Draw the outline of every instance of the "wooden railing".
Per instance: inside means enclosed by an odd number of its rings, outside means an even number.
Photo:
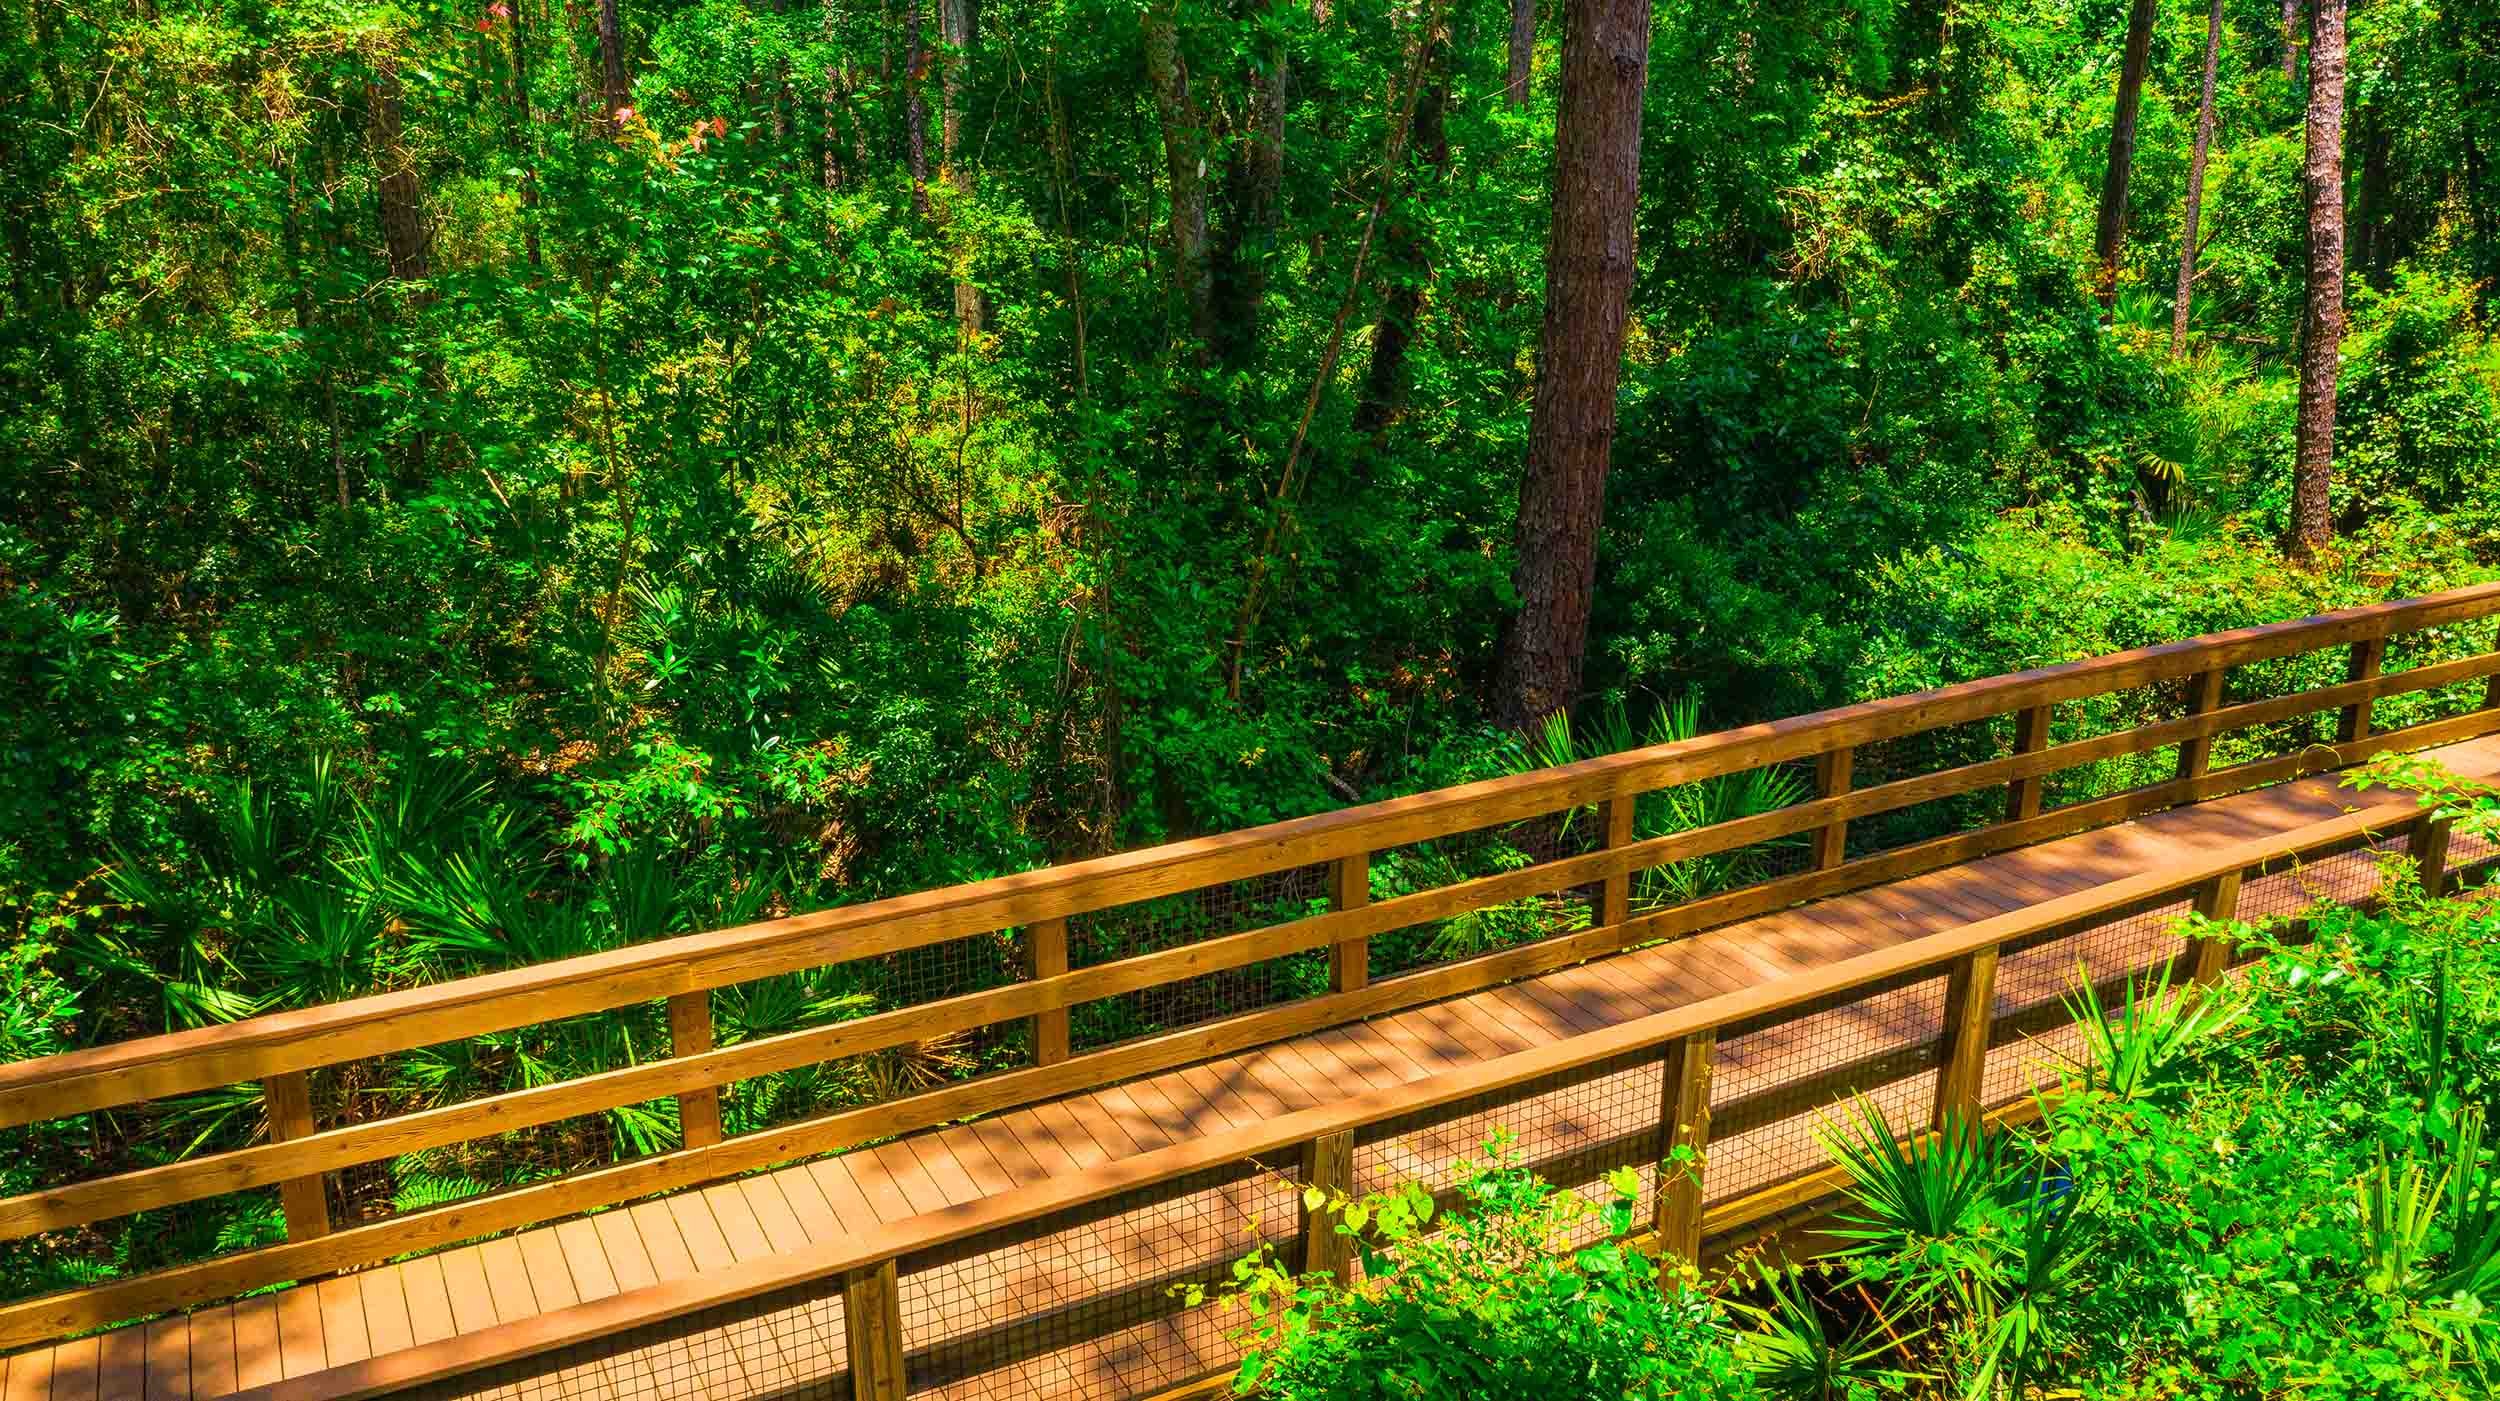
[[[1799,974],[1389,1089],[1368,1092],[895,1223],[855,1238],[642,1289],[251,1390],[247,1401],[372,1397],[484,1372],[507,1384],[551,1356],[578,1371],[600,1356],[666,1347],[692,1318],[723,1328],[770,1313],[840,1300],[842,1355],[824,1351],[825,1373],[798,1377],[811,1394],[845,1394],[864,1401],[903,1396],[906,1359],[928,1356],[934,1339],[912,1336],[898,1302],[911,1284],[974,1258],[1016,1257],[1076,1225],[1151,1213],[1164,1197],[1235,1166],[1245,1179],[1287,1164],[1299,1181],[1347,1190],[1357,1144],[1468,1114],[1492,1114],[1591,1077],[1657,1066],[1655,1111],[1573,1158],[1569,1175],[1585,1182],[1610,1167],[1658,1161],[1679,1145],[1696,1150],[1691,1170],[1659,1174],[1641,1247],[1698,1262],[1705,1239],[1723,1239],[1831,1195],[1844,1176],[1837,1167],[1807,1172],[1757,1192],[1709,1201],[1709,1148],[1720,1134],[1815,1111],[1774,1104],[1783,1086],[1712,1110],[1711,1073],[1720,1042],[1847,1008],[1939,976],[1947,985],[1942,1033],[1914,1056],[1876,1055],[1851,1089],[1935,1071],[1935,1091],[1924,1118],[1894,1128],[1923,1135],[1954,1117],[2019,1123],[2040,1103],[2027,1088],[1982,1100],[1992,1052],[2029,1058],[2039,1084],[2056,1086],[2064,1069],[2029,1040],[2045,1023],[2034,1011],[1992,1012],[1992,985],[2000,959],[2185,904],[2216,921],[2232,921],[2243,888],[2289,874],[2299,909],[2326,902],[2299,888],[2302,868],[2362,850],[2409,856],[2417,879],[2435,893],[2449,880],[2447,827],[2407,802],[2383,804]],[[1089,1297],[1150,1297],[1169,1315],[1194,1308],[1174,1285],[1222,1280],[1223,1268],[1164,1273],[1153,1249],[1120,1252],[1124,1275],[1077,1272]],[[2234,950],[2195,927],[2164,953],[2097,977],[2104,990],[2161,967],[2200,983],[2221,977]],[[1328,1214],[1304,1215],[1288,1258],[1308,1269],[1342,1269],[1349,1243]],[[1015,1319],[986,1318],[969,1298],[946,1321],[975,1332],[985,1365],[1013,1356]],[[1016,1302],[1058,1325],[1086,1306],[1042,1293]],[[700,1362],[690,1354],[671,1363],[690,1386],[700,1382]]]
[[[0,1308],[0,1347],[10,1347],[515,1228],[1181,1065],[2109,822],[2354,761],[2378,750],[2426,747],[2500,730],[2500,682],[2470,711],[2380,735],[2370,725],[2374,701],[2500,676],[2500,653],[2489,650],[2385,673],[2388,639],[2500,615],[2500,585],[2485,585],[1946,687],[1331,813],[958,886],[0,1067],[0,1129],[233,1085],[258,1085],[270,1109],[270,1141],[0,1199],[0,1240],[276,1185],[285,1203],[287,1241]],[[522,1027],[665,1001],[673,1044],[670,1058],[363,1122],[319,1124],[306,1078],[324,1068]],[[666,1097],[679,1102],[684,1147],[366,1224],[329,1221],[320,1184],[326,1173]],[[727,1046],[713,1045],[710,993],[738,983],[1021,929],[1028,976],[1011,984]],[[787,1125],[724,1136],[719,1093],[739,1081],[1005,1023],[1032,1027],[1033,1064]],[[1324,863],[1334,868],[1326,912],[1084,967],[1069,966],[1069,920],[1117,907]],[[1331,961],[1328,989],[1278,1006],[1072,1053],[1067,1013],[1083,1004],[1320,949]],[[1375,852],[1591,807],[1599,812],[1600,849],[1374,902],[1366,874]],[[1367,942],[1383,934],[1584,885],[1600,891],[1592,926],[1397,977],[1372,978]],[[1641,794],[1791,762],[1815,765],[1817,797],[1755,816],[1642,839],[1632,821]],[[1632,909],[1635,874],[1785,838],[1808,840],[1814,858],[1806,871],[1660,909]],[[1858,749],[2005,714],[2018,717],[2012,753],[1860,789],[1850,783]],[[1852,859],[1845,838],[1850,822],[1996,786],[2007,791],[2004,821]],[[2187,714],[2117,733],[2050,743],[2056,707],[2082,698],[2187,678]],[[2173,746],[2180,751],[2175,777],[2127,792],[2043,810],[2044,780],[2062,770]],[[2230,668],[2337,648],[2351,649],[2350,680],[2288,696],[2223,703]],[[2218,769],[2209,763],[2217,737],[2327,711],[2339,714],[2338,740]]]

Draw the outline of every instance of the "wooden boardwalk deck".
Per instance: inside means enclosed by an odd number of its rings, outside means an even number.
[[[1511,984],[853,1152],[7,1358],[0,1401],[214,1397],[605,1296],[845,1236],[1368,1088],[1390,1087],[1848,957],[2127,876],[2159,862],[2332,818],[2366,799],[2317,777],[2210,801],[1787,910]],[[750,1330],[693,1376],[676,1376],[660,1352],[603,1357],[514,1395],[743,1397],[798,1394],[822,1379],[842,1337],[831,1301],[784,1336]],[[929,1395],[1109,1395],[1182,1380],[1227,1362],[1205,1323],[1147,1323],[997,1371],[972,1370]],[[1730,1043],[1721,1062],[1722,1095],[1800,1079],[1841,1061],[1934,1038],[1936,989],[1914,987]],[[1822,1163],[1812,1136],[1787,1119],[1714,1142],[1710,1181],[1714,1199],[1761,1188]],[[987,1256],[918,1279],[960,1300],[1056,1288],[1085,1258],[1076,1249],[1007,1279]],[[2008,956],[1996,988],[2001,1009],[2054,1000],[2071,979],[2074,944]],[[1503,1121],[1547,1143],[1624,1133],[1558,1098],[1546,1123],[1533,1103]],[[1458,1125],[1377,1156],[1366,1172],[1440,1167],[1473,1145]],[[1238,1252],[1231,1225],[1205,1218],[1159,1225],[1156,1252]],[[2436,757],[2467,776],[2500,778],[2500,736],[2436,750]],[[2093,958],[2135,959],[2166,937],[2166,919],[2145,921],[2139,943],[2109,942]],[[984,1327],[977,1310],[919,1334],[930,1341]],[[2307,903],[2289,889],[2269,897],[2251,887],[2243,911]],[[1085,1247],[1110,1257],[1136,1244],[1105,1238]],[[2360,879],[2322,871],[2272,881]]]

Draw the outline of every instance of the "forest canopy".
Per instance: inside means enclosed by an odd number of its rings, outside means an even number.
[[[2336,128],[2319,144],[2328,9],[2079,0],[1558,0],[831,0],[13,1],[0,11],[0,453],[0,901],[17,926],[9,1054],[167,1028],[758,914],[847,902],[1484,775],[1519,761],[1512,728],[1550,706],[1746,720],[2488,577],[2500,555],[2500,352],[2487,327],[2500,244],[2500,5],[2360,0],[2334,49]],[[282,886],[372,858],[376,841],[434,885]],[[1575,607],[1584,615],[1569,674],[1521,676],[1519,659]],[[1539,575],[1578,529],[1585,582]],[[246,957],[253,920],[302,956]],[[2331,461],[2304,427],[2326,392]],[[2321,282],[2322,216],[2342,259]]]

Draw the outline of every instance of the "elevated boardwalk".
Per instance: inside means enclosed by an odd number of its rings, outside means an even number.
[[[1151,1397],[1229,1370],[1238,1355],[1214,1309],[1181,1307],[1173,1286],[1213,1278],[1256,1240],[1338,1263],[1299,1235],[1297,1180],[1369,1189],[1446,1169],[1498,1127],[1556,1179],[1586,1184],[1618,1164],[1647,1168],[1677,1139],[1707,1151],[1703,1181],[1662,1190],[1647,1170],[1657,1246],[1688,1252],[1766,1231],[1829,1191],[1815,1118],[1853,1093],[1869,1093],[1905,1131],[1950,1107],[2019,1106],[2063,1046],[2061,1002],[2080,962],[2102,983],[2163,965],[2214,977],[2226,951],[2180,942],[2176,920],[2192,906],[2243,920],[2374,898],[2381,852],[2409,852],[2437,879],[2491,859],[2416,816],[2409,798],[2294,774],[2421,743],[2458,774],[2500,783],[2492,652],[2416,662],[2414,680],[2464,690],[2464,701],[2404,732],[2373,736],[2370,705],[2410,689],[2387,666],[2387,637],[2500,610],[2488,589],[2297,624],[2253,642],[2203,639],[2156,663],[2101,661],[2091,683],[2184,676],[2178,719],[2120,735],[2053,742],[2047,710],[2082,683],[2018,679],[1966,707],[2018,720],[2009,744],[1963,768],[1852,787],[1849,751],[1884,739],[1882,724],[1814,717],[1837,742],[1791,749],[1818,760],[1818,797],[1729,833],[1720,851],[1797,837],[1803,867],[1681,902],[1637,901],[1641,871],[1712,855],[1709,832],[1640,833],[1631,797],[1669,780],[1793,760],[1776,737],[1721,760],[1655,753],[1613,793],[1584,773],[1511,810],[1479,800],[1423,837],[1378,815],[1355,860],[1287,833],[1252,875],[1319,871],[1328,911],[1090,965],[1068,955],[1068,915],[1021,909],[1022,979],[928,1004],[937,1035],[957,1004],[1032,1036],[1034,1065],[996,1091],[931,1090],[924,1128],[882,1107],[705,1143],[703,1086],[687,1091],[690,1156],[780,1134],[700,1187],[598,1199],[547,1197],[541,1224],[447,1246],[502,1225],[485,1213],[412,1237],[395,1221],[334,1230],[300,1189],[287,1202],[307,1230],[269,1270],[347,1259],[325,1242],[370,1233],[373,1254],[310,1282],[13,1354],[0,1372],[0,1398],[315,1397],[407,1392],[450,1397]],[[385,1016],[277,1028],[246,1047],[205,1041],[115,1063],[70,1059],[0,1088],[18,1123],[232,1073],[160,1069],[223,1055],[314,1065],[435,1034],[355,1041]],[[1298,957],[1328,959],[1322,990],[1096,1048],[1069,1044],[1068,1008]],[[1367,871],[1377,852],[1595,799],[1580,851],[1547,828],[1544,862],[1372,902]],[[1510,948],[1372,978],[1384,932],[1542,896],[1553,933]],[[18,1338],[163,1307],[169,1291],[239,1293],[254,1276],[213,1262],[171,1282],[10,1305],[0,1319]],[[2006,819],[1890,852],[1853,853],[1845,824],[1908,805],[2002,786]],[[2310,643],[2353,648],[2346,681],[2301,695],[2226,701],[2223,670]],[[2044,806],[2041,779],[2075,762],[2157,751],[2176,774],[2131,799]],[[2322,709],[2340,717],[2335,740],[2215,768],[2216,735]],[[96,1208],[59,1194],[0,1203],[0,1221],[56,1222]],[[202,1186],[305,1181],[276,1156],[236,1159]],[[709,1045],[708,1026],[678,1049],[752,1074],[798,1060]],[[360,1153],[356,1125],[283,1135]],[[817,1061],[870,1042],[805,1045]],[[628,1001],[651,988],[613,970]]]

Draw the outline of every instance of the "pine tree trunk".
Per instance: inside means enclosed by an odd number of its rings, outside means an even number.
[[[1537,0],[1512,0],[1511,25],[1508,46],[1508,61],[1505,94],[1513,109],[1524,109],[1528,102],[1536,32]]]
[[[829,193],[839,192],[843,185],[840,130],[843,102],[843,63],[831,57],[838,31],[836,0],[821,0],[819,20],[820,39],[827,51],[820,100],[822,136],[820,155],[820,179],[822,188]]]
[[[598,0],[596,31],[598,53],[601,70],[602,121],[614,125],[622,120],[620,114],[630,108],[631,99],[625,64],[619,0]]]
[[[1287,53],[1280,41],[1263,45],[1248,79],[1247,129],[1233,148],[1227,172],[1228,217],[1218,258],[1220,305],[1217,327],[1227,363],[1242,363],[1259,346],[1259,327],[1279,219],[1284,162],[1286,92],[1289,76]],[[1273,0],[1244,0],[1244,19],[1255,26]]]
[[[2296,80],[2298,73],[2299,51],[2299,23],[2303,0],[2281,0],[2281,30],[2283,41],[2281,68],[2283,78],[2288,82]]]
[[[2149,47],[2158,0],[2134,0],[2122,60],[2122,70],[2109,146],[2108,161],[2099,205],[2095,249],[2098,267],[2096,293],[2104,310],[2114,306],[2118,262],[2122,251],[2132,160],[2136,144],[2142,87],[2148,65]]]
[[[1401,411],[1407,383],[1406,360],[1424,309],[1434,272],[1433,251],[1422,229],[1423,191],[1412,188],[1392,211],[1383,233],[1386,293],[1375,330],[1364,388],[1352,421],[1356,432],[1379,444]],[[1450,38],[1443,23],[1428,20],[1433,26],[1423,38],[1422,83],[1413,120],[1413,150],[1422,163],[1416,174],[1433,176],[1435,185],[1447,179],[1452,163],[1445,122],[1450,96]]]
[[[367,85],[368,117],[377,173],[377,193],[381,228],[391,277],[403,281],[418,281],[430,276],[431,233],[425,207],[423,186],[402,136],[401,87],[395,56],[384,51],[375,59],[373,79]]]
[[[510,142],[518,168],[523,212],[522,222],[527,261],[533,269],[543,264],[539,227],[540,191],[535,167],[529,45],[524,17],[530,0],[515,0],[508,23],[512,87],[509,113],[511,125]]]
[[[1495,698],[1495,713],[1504,724],[1523,728],[1572,703],[1581,684],[1605,486],[1614,431],[1629,295],[1634,273],[1642,111],[1651,11],[1649,0],[1568,0],[1562,55],[1553,208],[1537,383],[1532,403],[1529,452],[1517,523],[1515,580],[1522,605],[1505,638]]]
[[[1194,358],[1203,363],[1215,336],[1212,268],[1207,208],[1207,129],[1191,93],[1190,78],[1179,53],[1175,0],[1164,0],[1146,10],[1141,18],[1146,68],[1161,127],[1167,167],[1171,280],[1186,320]]]
[[[965,99],[965,74],[977,37],[978,16],[974,0],[938,0],[942,42],[948,47],[941,85],[941,161],[944,178],[951,189],[968,200],[975,190],[975,177],[962,152]],[[981,292],[970,280],[962,280],[955,285],[954,301],[958,325],[967,332],[978,332],[986,323],[986,310]]]
[[[2185,194],[2179,273],[2175,294],[2170,354],[2174,359],[2182,354],[2188,331],[2198,256],[2198,237],[2204,182],[2215,121],[2215,96],[2222,25],[2222,0],[2210,0],[2199,112]]]
[[[2307,290],[2300,357],[2300,382],[2290,554],[2307,562],[2332,539],[2330,488],[2333,462],[2338,363],[2344,324],[2344,228],[2342,144],[2345,77],[2346,0],[2312,0],[2305,177],[2309,224]]]
[[[921,0],[907,0],[905,12],[905,155],[912,188],[912,207],[915,214],[925,218],[931,210],[927,192],[929,172],[927,145],[927,115],[923,82],[930,57],[925,46]]]

